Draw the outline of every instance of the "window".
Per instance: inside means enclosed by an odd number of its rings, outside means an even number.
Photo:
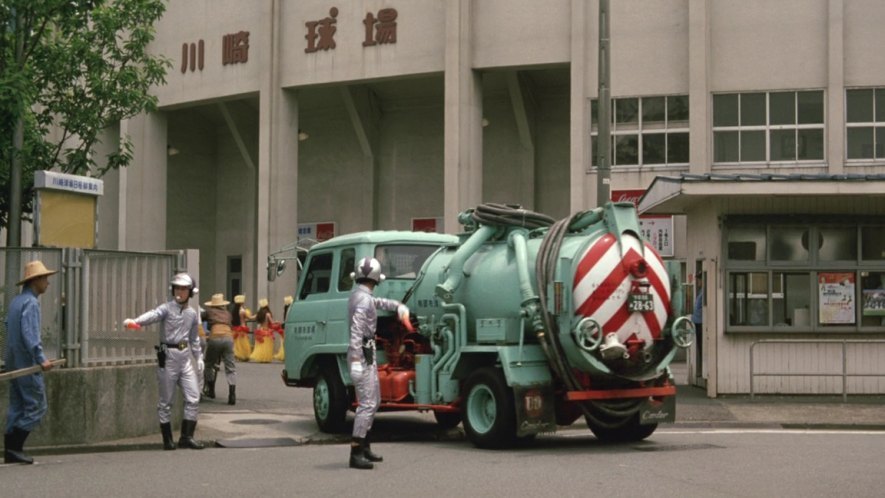
[[[331,253],[314,254],[310,260],[304,278],[299,296],[302,300],[313,294],[324,293],[329,291],[333,257]]]
[[[351,290],[353,286],[353,281],[351,274],[354,270],[356,261],[355,258],[355,249],[345,249],[341,252],[339,273],[337,290],[340,292],[346,292]]]
[[[382,273],[389,279],[415,279],[424,263],[431,254],[439,248],[437,246],[417,245],[382,245],[375,248],[375,258],[382,264]]]
[[[612,99],[612,166],[654,166],[687,165],[689,161],[689,106],[688,95],[672,95],[670,96],[638,97]],[[598,136],[598,102],[595,98],[591,103],[591,163],[594,168],[597,164],[596,152]]]
[[[821,162],[824,158],[824,107],[823,91],[762,92],[713,95],[713,121],[714,163],[734,163]]]
[[[840,220],[822,217],[811,217],[805,222],[788,219],[761,220],[746,216],[736,216],[727,220],[724,236],[725,254],[727,332],[795,331],[800,332],[853,332],[885,330],[885,272],[881,271],[885,253],[885,225],[864,223],[863,219]]]
[[[864,160],[885,159],[885,88],[856,89],[846,90],[846,151],[848,160]]]

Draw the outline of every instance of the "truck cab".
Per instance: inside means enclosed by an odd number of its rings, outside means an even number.
[[[343,430],[346,411],[354,408],[354,401],[346,358],[349,336],[347,304],[354,283],[351,276],[356,261],[364,257],[375,257],[382,265],[382,272],[387,278],[375,290],[375,295],[402,301],[421,273],[422,266],[430,256],[441,248],[457,244],[457,236],[419,232],[391,231],[375,231],[345,235],[314,245],[310,250],[299,279],[296,299],[290,308],[285,326],[286,356],[283,380],[289,386],[314,388],[314,405],[317,422],[323,431],[338,432]],[[379,311],[379,333],[385,329],[385,324],[392,321],[388,313]],[[379,348],[378,359],[379,366],[386,362],[384,351]]]

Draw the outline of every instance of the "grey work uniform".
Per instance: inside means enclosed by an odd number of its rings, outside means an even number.
[[[159,338],[161,349],[164,345],[166,349],[165,367],[157,370],[159,390],[158,415],[161,424],[171,423],[171,411],[176,385],[180,386],[185,400],[184,419],[197,421],[200,395],[195,360],[201,356],[201,349],[198,331],[199,317],[196,311],[190,307],[171,300],[133,320],[141,326],[162,322]]]
[[[375,346],[374,342],[377,318],[376,309],[395,311],[402,304],[394,300],[374,297],[371,290],[366,285],[358,284],[353,290],[348,302],[348,309],[350,333],[350,340],[347,354],[350,367],[350,375],[356,390],[358,405],[355,416],[352,436],[358,438],[364,438],[371,427],[380,402],[380,388],[377,370],[377,363],[374,358]],[[371,364],[367,363],[363,348],[365,347],[371,350],[373,358]]]

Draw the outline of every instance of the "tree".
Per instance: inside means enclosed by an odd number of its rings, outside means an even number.
[[[100,177],[108,171],[129,165],[132,158],[132,144],[128,136],[121,136],[119,147],[106,157],[96,158],[93,151],[106,129],[129,117],[156,109],[157,98],[148,92],[152,86],[165,83],[166,69],[172,65],[165,57],[148,53],[148,46],[155,36],[154,25],[166,10],[163,0],[0,0],[0,190],[0,228],[21,220],[9,219],[20,211],[10,201],[18,196],[4,194],[21,187],[21,213],[32,212],[33,171],[45,169]],[[20,174],[21,186],[12,185],[16,175]],[[18,141],[14,139],[19,122],[21,129]]]

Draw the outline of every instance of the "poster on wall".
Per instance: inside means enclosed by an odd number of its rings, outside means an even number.
[[[855,295],[856,289],[854,273],[841,272],[823,273],[818,273],[819,291],[819,322],[824,325],[833,324],[854,324],[856,314]]]
[[[658,252],[663,257],[672,257],[675,253],[674,249],[673,216],[665,215],[641,215],[639,218],[641,236],[647,240]],[[640,189],[633,189],[629,190],[611,190],[611,200],[615,202],[631,202],[636,206],[646,190]]]
[[[417,231],[435,233],[443,233],[444,227],[443,217],[432,217],[430,218],[412,218],[412,231]]]
[[[336,234],[336,226],[335,222],[322,222],[318,223],[302,223],[298,224],[298,240],[311,239],[320,242],[333,238]]]
[[[863,290],[863,316],[885,316],[885,290],[879,289],[874,290]]]

